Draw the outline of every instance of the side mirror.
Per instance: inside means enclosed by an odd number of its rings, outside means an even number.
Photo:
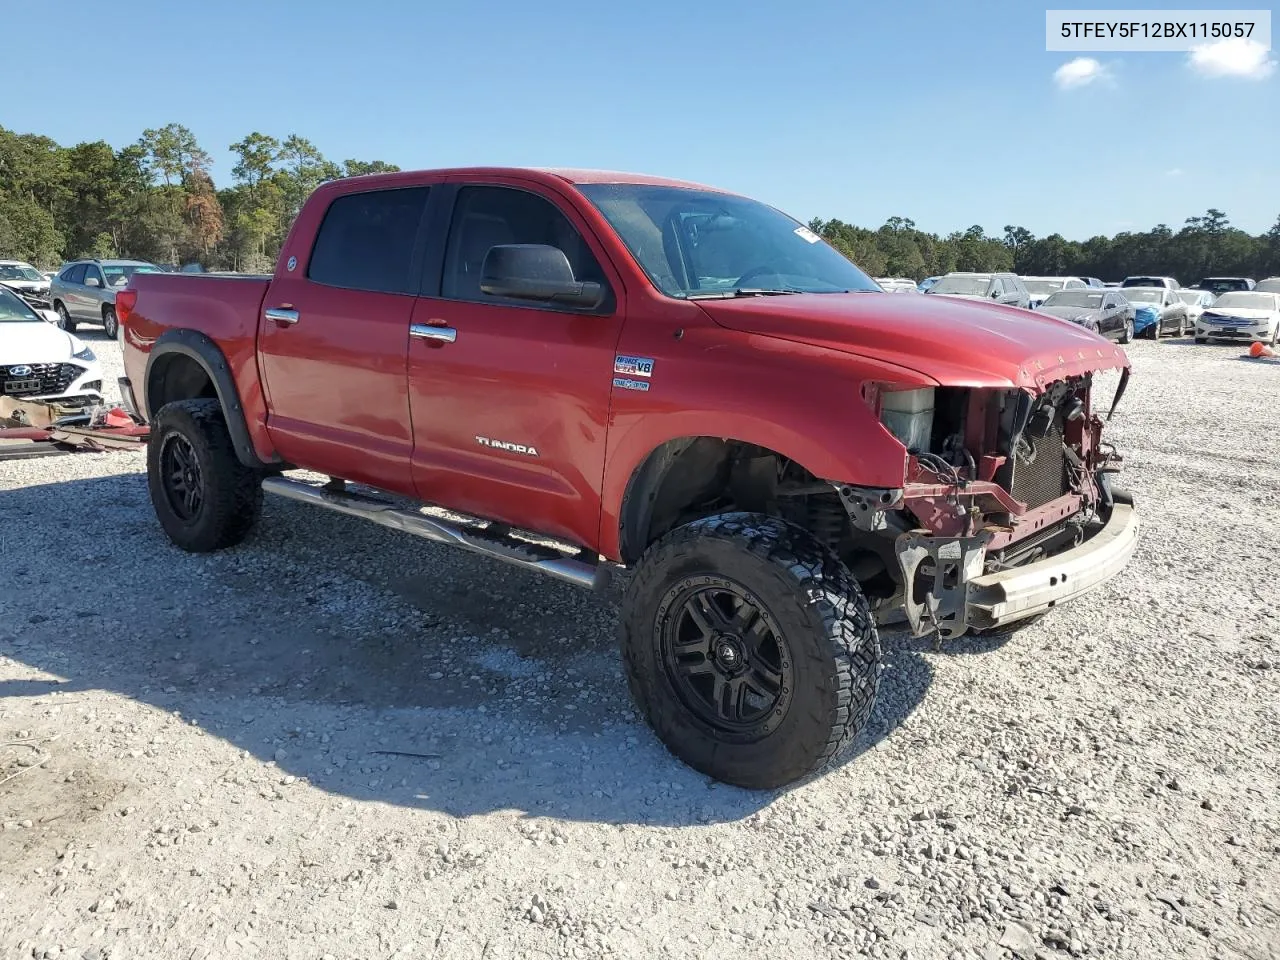
[[[101,285],[100,281],[95,277],[90,277],[85,279],[85,285],[89,287],[100,287]]]
[[[481,292],[493,296],[590,308],[598,307],[604,301],[604,288],[600,283],[576,281],[566,254],[557,247],[541,244],[510,244],[491,247],[483,263],[480,285]]]
[[[999,299],[1001,295],[1000,291],[994,291],[989,295],[993,299]]]

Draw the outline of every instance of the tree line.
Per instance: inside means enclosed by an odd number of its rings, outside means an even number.
[[[207,268],[269,273],[290,225],[308,195],[319,185],[335,178],[400,169],[385,161],[328,161],[310,141],[293,133],[282,139],[254,131],[229,147],[235,156],[231,186],[217,190],[210,175],[211,159],[189,129],[177,123],[144,131],[137,142],[117,150],[101,140],[64,147],[38,134],[18,134],[0,126],[0,256],[24,259],[44,267],[82,256],[135,258],[168,265],[197,261]],[[956,270],[1012,271],[1025,275],[1074,275],[1116,279],[1139,273],[1175,276],[1184,282],[1212,275],[1280,276],[1280,216],[1268,232],[1256,237],[1231,225],[1224,211],[1209,209],[1203,216],[1189,217],[1177,231],[1162,223],[1151,230],[1071,241],[1056,233],[1039,239],[1024,227],[1005,226],[1003,236],[988,236],[979,225],[943,236],[922,231],[907,217],[892,217],[876,230],[835,220],[812,219],[809,226],[871,275],[920,279]]]
[[[310,141],[293,133],[281,140],[255,131],[229,147],[238,160],[232,170],[233,186],[218,190],[210,177],[211,159],[190,130],[178,123],[144,131],[137,142],[117,150],[101,140],[64,147],[45,136],[15,133],[0,126],[0,257],[23,259],[43,267],[84,256],[133,258],[164,264],[198,262],[207,268],[269,273],[290,226],[307,196],[320,184],[341,177],[400,169],[386,162],[349,159],[340,164],[327,160]]]

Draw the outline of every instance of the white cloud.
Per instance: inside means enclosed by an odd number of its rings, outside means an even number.
[[[1276,60],[1269,55],[1269,50],[1257,40],[1245,38],[1230,38],[1198,46],[1189,53],[1188,65],[1203,76],[1212,78],[1231,77],[1259,80],[1269,77],[1276,70]]]
[[[1054,83],[1061,89],[1071,89],[1088,85],[1097,81],[1109,79],[1111,75],[1109,69],[1097,60],[1089,57],[1078,57],[1060,66],[1053,74]]]
[[[1165,176],[1173,178],[1182,176],[1184,172],[1181,168],[1174,167],[1165,172]]]

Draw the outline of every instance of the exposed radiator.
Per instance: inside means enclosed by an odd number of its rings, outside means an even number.
[[[1056,421],[1046,436],[1040,439],[1025,438],[1025,442],[1031,446],[1031,459],[1027,459],[1026,450],[1020,446],[1020,451],[1014,458],[1009,489],[1014,498],[1025,503],[1032,508],[1040,506],[1065,494],[1068,489],[1068,481],[1062,433]]]

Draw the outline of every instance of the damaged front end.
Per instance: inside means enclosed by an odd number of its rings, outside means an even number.
[[[841,484],[835,486],[852,526],[861,536],[892,544],[894,591],[880,597],[880,615],[901,609],[914,635],[934,634],[940,642],[974,630],[989,630],[1032,616],[1096,587],[1122,569],[1136,545],[1137,521],[1129,499],[1112,485],[1123,459],[1102,437],[1103,421],[1093,407],[1093,371],[1041,384],[1038,389],[946,387],[876,392],[867,397],[887,427],[908,450],[906,482],[900,490],[876,490]],[[1126,365],[1116,395],[1117,403],[1130,374]]]

